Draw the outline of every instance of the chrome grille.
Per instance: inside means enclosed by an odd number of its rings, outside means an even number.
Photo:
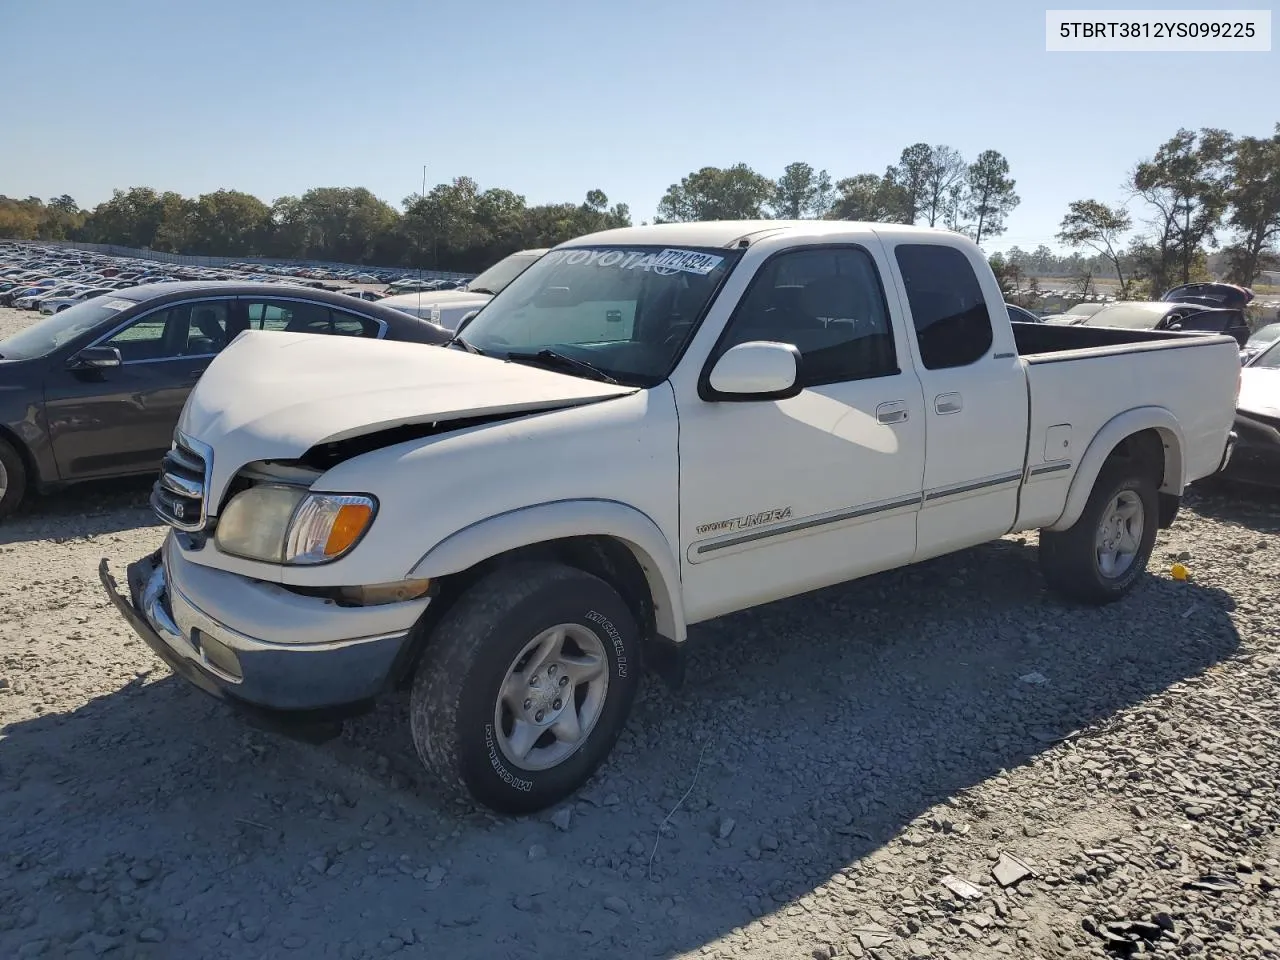
[[[160,475],[152,490],[151,506],[161,520],[181,531],[192,532],[199,530],[204,526],[207,517],[206,492],[212,465],[212,451],[206,446],[178,432],[171,449],[162,460]]]

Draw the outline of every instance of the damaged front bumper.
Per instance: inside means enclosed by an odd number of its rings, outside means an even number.
[[[104,557],[98,573],[109,598],[132,628],[175,673],[204,692],[237,708],[258,724],[308,739],[323,739],[337,733],[342,719],[365,712],[392,683],[416,621],[428,600],[391,605],[392,609],[341,608],[326,600],[294,594],[281,587],[198,566],[182,558],[167,539],[164,549],[126,566],[126,589],[122,591]],[[287,643],[264,636],[292,638]],[[299,642],[304,637],[316,637],[316,642]]]

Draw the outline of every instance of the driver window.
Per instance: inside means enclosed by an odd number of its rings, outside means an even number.
[[[180,304],[149,313],[112,336],[104,344],[119,349],[123,362],[144,362],[213,355],[219,352],[227,343],[228,301],[206,301]]]
[[[765,263],[733,315],[725,337],[714,355],[716,359],[734,345],[752,341],[771,341],[792,344],[801,352],[800,379],[804,387],[899,374],[894,339],[882,288],[874,263],[864,250],[854,247],[802,249],[782,254]]]

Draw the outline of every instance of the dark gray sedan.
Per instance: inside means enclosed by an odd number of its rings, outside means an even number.
[[[275,330],[441,344],[451,335],[439,326],[402,312],[342,295],[286,284],[205,281],[154,284],[113,291],[43,319],[0,342],[0,518],[14,511],[30,490],[44,491],[80,481],[154,472],[170,445],[173,431],[190,390],[213,358],[243,330]]]

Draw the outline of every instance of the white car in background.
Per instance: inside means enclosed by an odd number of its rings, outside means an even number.
[[[1261,353],[1280,337],[1280,322],[1273,322],[1261,327],[1250,337],[1241,351],[1241,363],[1247,363],[1256,356]]]
[[[113,292],[113,288],[99,286],[90,287],[64,295],[48,296],[41,299],[39,303],[39,309],[42,314],[50,315],[59,312],[84,301],[103,294]]]
[[[513,253],[487,269],[472,280],[462,289],[413,292],[388,296],[381,300],[380,304],[426,319],[450,331],[456,331],[459,323],[468,313],[479,309],[546,253],[548,249],[530,249]]]

